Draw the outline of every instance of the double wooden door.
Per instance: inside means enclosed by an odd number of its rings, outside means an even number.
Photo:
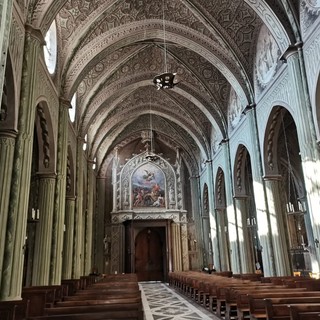
[[[138,233],[135,240],[135,271],[138,277],[138,281],[164,281],[165,257],[165,239],[163,229],[165,228],[145,228]]]

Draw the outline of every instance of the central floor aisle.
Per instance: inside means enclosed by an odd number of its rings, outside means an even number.
[[[140,282],[139,284],[141,291],[144,310],[146,320],[205,320],[214,319],[218,320],[218,318],[203,308],[192,302],[187,300],[166,284],[158,282]]]

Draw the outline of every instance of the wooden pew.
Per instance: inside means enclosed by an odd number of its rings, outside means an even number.
[[[290,311],[290,319],[293,320],[319,320],[320,316],[320,304],[290,304],[292,305],[288,305],[288,307]]]
[[[298,297],[302,295],[309,296],[316,296],[320,293],[316,292],[312,292],[306,291],[306,289],[289,288],[280,292],[275,290],[267,292],[263,292],[261,291],[257,293],[240,293],[237,297],[237,319],[242,320],[247,316],[248,316],[252,313],[260,314],[265,312],[264,299],[276,297],[280,298],[285,296],[288,297]],[[251,305],[251,310],[250,308]]]
[[[320,296],[314,296],[310,297],[304,296],[300,296],[302,297],[289,297],[273,298],[269,298],[264,300],[266,313],[266,318],[269,320],[275,320],[280,318],[281,319],[284,317],[290,317],[290,313],[289,311],[288,304],[301,304],[320,303]]]
[[[3,320],[22,320],[28,317],[29,313],[29,300],[16,300],[12,301],[0,301],[0,319]]]
[[[298,292],[286,291],[280,295],[278,294],[280,293],[270,293],[267,295],[263,295],[255,294],[249,295],[249,307],[250,319],[254,320],[255,319],[266,319],[267,317],[266,312],[265,299],[271,298],[296,297],[300,297],[304,296],[307,297],[316,296],[320,296],[320,295],[319,291],[308,291]]]

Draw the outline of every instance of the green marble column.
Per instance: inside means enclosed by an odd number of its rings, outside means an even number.
[[[23,248],[25,242],[27,218],[27,212],[29,197],[33,140],[35,116],[35,93],[37,77],[37,67],[39,63],[38,59],[43,39],[41,32],[26,25],[25,47],[22,74],[20,102],[18,125],[18,135],[16,140],[13,167],[13,173],[11,185],[9,211],[7,223],[5,248],[1,286],[0,300],[9,300],[20,299],[22,287],[23,263],[24,259]]]
[[[282,200],[280,196],[281,196],[280,185],[282,177],[277,175],[273,176],[269,175],[264,177],[266,188],[268,203],[269,210],[270,214],[270,221],[272,233],[272,237],[274,250],[274,259],[276,268],[276,272],[277,276],[283,276],[292,275],[291,263],[290,262],[289,251],[287,239],[287,232],[285,224],[285,217],[284,215],[286,211],[285,204]]]
[[[84,140],[79,137],[77,145],[77,169],[76,173],[77,177],[76,189],[77,199],[76,197],[75,220],[75,238],[74,255],[74,259],[73,278],[79,278],[83,275],[84,269],[84,254],[83,250],[84,246],[84,234],[83,203],[83,199],[84,167],[84,163],[83,146]]]
[[[35,239],[35,243],[32,278],[32,285],[48,285],[49,283],[51,248],[53,229],[53,219],[54,197],[56,175],[52,174],[41,174],[39,178],[39,195],[38,199],[39,218],[39,222],[37,226]]]
[[[1,20],[0,27],[0,90],[0,102],[2,98],[2,90],[4,83],[5,71],[6,69],[7,53],[9,41],[10,36],[9,36],[12,17],[13,1],[14,0],[8,0],[4,1],[0,1],[0,22]]]
[[[2,268],[4,255],[5,245],[6,228],[7,224],[9,203],[10,190],[11,189],[7,187],[11,185],[12,169],[14,154],[14,150],[16,135],[18,135],[14,132],[6,131],[1,131],[0,134],[0,181],[2,182],[0,185],[0,222],[1,220],[0,229],[0,276],[2,273]],[[1,277],[0,279],[0,288],[1,286]]]
[[[73,258],[74,236],[74,224],[75,202],[75,197],[66,197],[65,222],[65,230],[64,239],[63,256],[62,279],[72,279],[73,262]]]
[[[68,144],[68,110],[70,106],[70,102],[63,99],[60,99],[59,113],[57,155],[57,175],[54,206],[52,244],[51,258],[50,275],[50,284],[60,284],[62,275],[62,265],[63,243],[64,231],[65,209],[66,187],[67,156]]]

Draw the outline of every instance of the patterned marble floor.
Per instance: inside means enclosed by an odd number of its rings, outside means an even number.
[[[220,319],[208,312],[208,311],[189,300],[188,300],[168,286],[167,284],[158,282],[140,282],[139,284],[141,291],[144,310],[146,320],[199,320]]]

